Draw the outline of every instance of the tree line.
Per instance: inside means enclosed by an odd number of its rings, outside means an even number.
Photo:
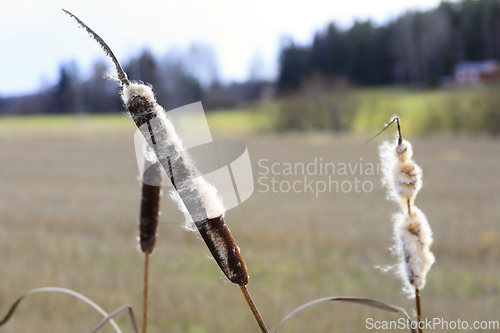
[[[316,33],[310,45],[299,45],[290,39],[285,42],[280,52],[277,85],[280,92],[297,89],[310,76],[320,74],[329,79],[344,78],[356,85],[366,86],[400,84],[409,84],[417,86],[436,86],[442,76],[452,75],[454,65],[461,61],[479,60],[500,58],[500,0],[462,0],[453,2],[443,1],[435,8],[425,11],[410,11],[383,25],[377,26],[369,20],[355,22],[353,26],[346,30],[340,29],[335,23],[331,23],[324,29]]]
[[[208,110],[219,108],[227,108],[234,107],[243,101],[258,99],[272,83],[257,79],[251,79],[243,83],[222,84],[219,79],[215,56],[210,46],[202,44],[193,44],[186,51],[172,50],[160,57],[156,56],[149,50],[145,49],[125,63],[124,69],[131,79],[152,85],[159,102],[167,111],[193,102],[202,101],[204,108]],[[119,95],[119,88],[117,82],[110,78],[103,78],[108,71],[113,73],[114,69],[106,58],[94,62],[89,78],[84,78],[80,70],[74,61],[62,63],[59,67],[56,83],[34,94],[7,98],[0,98],[0,114],[26,114],[45,113],[49,114],[74,113],[97,113],[120,112],[123,108]]]

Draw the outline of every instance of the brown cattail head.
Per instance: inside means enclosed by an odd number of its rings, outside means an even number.
[[[214,258],[223,272],[230,281],[244,287],[248,282],[248,273],[240,252],[231,234],[224,221],[223,215],[225,211],[222,201],[214,186],[208,183],[198,171],[194,162],[184,147],[181,139],[178,135],[172,122],[167,118],[163,109],[157,102],[151,88],[145,85],[132,83],[128,86],[123,87],[122,98],[134,121],[141,131],[158,161],[167,172],[175,189],[171,196],[177,203],[179,208],[186,214],[189,221],[194,221],[198,230]]]
[[[229,229],[226,225],[222,216],[219,217],[205,220],[200,222],[194,222],[214,258],[225,275],[231,282],[243,286],[248,285],[249,277],[245,264],[237,246],[231,234]]]
[[[141,250],[146,253],[153,253],[156,241],[159,216],[159,208],[162,189],[161,191],[162,174],[158,163],[152,164],[146,160],[145,163],[145,169],[143,177],[142,192],[142,196],[139,227],[140,231],[140,236],[139,234]]]

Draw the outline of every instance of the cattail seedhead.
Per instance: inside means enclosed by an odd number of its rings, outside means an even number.
[[[175,188],[171,196],[177,202],[178,206],[188,217],[187,221],[193,221],[196,227],[222,271],[231,282],[244,286],[248,283],[248,275],[245,265],[238,248],[231,234],[224,221],[223,215],[225,211],[222,201],[215,187],[204,179],[197,169],[193,161],[186,151],[171,121],[167,118],[163,109],[157,103],[150,87],[139,84],[131,84],[123,89],[122,98],[132,117],[153,150],[158,160],[169,174]]]
[[[435,260],[434,256],[430,251],[430,247],[433,241],[431,228],[423,212],[415,206],[413,206],[410,214],[406,211],[402,211],[394,216],[394,236],[396,243],[396,255],[400,258],[399,269],[399,274],[402,278],[405,284],[405,290],[413,292],[414,289],[422,289],[425,284],[427,274]]]
[[[412,160],[413,152],[411,144],[402,138],[399,118],[395,117],[384,129],[385,130],[392,122],[397,121],[398,127],[398,136],[394,142],[383,142],[379,148],[379,152],[382,164],[382,183],[388,190],[389,199],[399,203],[402,210],[393,216],[394,224],[395,251],[400,260],[398,273],[403,279],[406,291],[411,295],[424,287],[427,274],[435,259],[430,250],[432,242],[432,232],[429,224],[425,216],[414,204],[414,200],[422,185],[422,169]]]
[[[176,202],[179,210],[184,213],[186,220],[185,229],[192,231],[199,232],[206,244],[215,260],[227,278],[233,283],[244,286],[248,283],[249,277],[246,266],[240,253],[239,249],[234,240],[229,229],[225,224],[223,216],[203,220],[194,222],[192,218],[180,197],[177,191],[171,190],[170,193],[171,199]]]
[[[233,283],[243,286],[248,285],[249,277],[245,264],[237,246],[231,234],[229,229],[226,225],[222,216],[219,217],[198,222],[195,223],[202,237],[209,248],[212,255],[227,278]]]
[[[167,171],[175,189],[171,195],[181,211],[187,215],[187,221],[193,221],[214,258],[223,272],[230,281],[244,287],[248,282],[248,273],[238,248],[223,218],[225,210],[222,200],[215,187],[204,179],[197,169],[192,159],[188,154],[181,141],[172,122],[167,117],[162,107],[158,105],[151,88],[141,84],[133,83],[123,88],[122,98],[132,117],[156,156],[163,169]]]
[[[232,282],[244,287],[248,282],[248,273],[238,248],[223,218],[225,211],[222,201],[215,187],[204,179],[197,169],[192,158],[188,155],[174,126],[161,106],[157,104],[156,100],[151,88],[141,84],[133,83],[128,86],[123,87],[122,98],[124,103],[164,170],[166,170],[174,186],[171,196],[187,217],[186,221],[193,221],[196,227],[219,266],[227,278]]]
[[[160,211],[159,209],[162,190],[161,186],[162,180],[162,172],[159,165],[156,163],[152,165],[146,158],[145,165],[145,170],[143,175],[141,209],[140,212],[139,238],[141,249],[144,253],[153,253],[156,244],[158,223]]]
[[[398,203],[403,207],[407,207],[408,202],[412,203],[422,186],[422,169],[416,164],[412,158],[413,152],[411,144],[405,140],[401,140],[401,144],[398,144],[398,139],[392,142],[384,141],[379,148],[379,152],[381,160],[382,169],[382,183],[388,190],[388,198]]]

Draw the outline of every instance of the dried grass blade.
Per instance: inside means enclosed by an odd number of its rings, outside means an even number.
[[[8,312],[5,317],[0,320],[0,326],[4,325],[13,315],[17,307],[23,299],[32,294],[38,293],[49,292],[54,292],[63,293],[74,297],[85,303],[90,306],[95,310],[105,317],[109,315],[101,307],[91,300],[81,294],[74,291],[70,289],[57,287],[44,287],[31,290],[26,293],[17,299],[10,308]],[[117,333],[122,333],[120,329],[114,320],[110,320],[110,324]]]
[[[277,326],[273,332],[276,333],[278,329],[283,323],[303,310],[316,304],[329,301],[341,301],[355,303],[364,305],[380,309],[385,311],[404,314],[407,319],[411,321],[410,317],[407,313],[404,308],[403,308],[386,303],[370,299],[354,297],[328,297],[315,300],[305,304],[299,307],[287,315]],[[412,333],[416,333],[415,329],[411,329]]]
[[[128,304],[126,304],[110,313],[109,315],[104,318],[92,329],[91,333],[95,333],[96,332],[101,328],[108,322],[112,320],[112,318],[126,310],[128,310],[129,317],[134,331],[136,333],[138,333],[138,330],[134,313],[132,307]]]
[[[128,79],[126,74],[119,63],[117,59],[109,47],[99,35],[95,33],[95,32],[76,16],[70,12],[64,9],[61,9],[69,16],[74,18],[81,27],[85,29],[90,36],[99,44],[107,56],[111,58],[111,59],[115,65],[117,71],[118,77],[122,85],[126,86],[130,85],[130,81]]]

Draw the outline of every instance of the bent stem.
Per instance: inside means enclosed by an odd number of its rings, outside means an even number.
[[[422,333],[422,329],[420,324],[421,322],[421,314],[420,297],[420,293],[418,288],[415,288],[415,292],[416,306],[417,316],[418,332],[421,333]]]
[[[395,116],[381,131],[367,141],[366,140],[365,144],[369,142],[375,138],[387,129],[390,125],[396,121],[397,122],[398,136],[398,145],[401,145],[402,143],[403,138],[402,137],[400,125],[400,121],[399,117]]]
[[[256,320],[262,332],[263,333],[269,333],[269,332],[262,318],[259,313],[257,308],[254,303],[250,295],[246,286],[240,286],[240,288]]]
[[[148,290],[148,282],[149,260],[149,251],[146,251],[145,254],[144,276],[144,280],[143,299],[143,306],[142,327],[142,333],[146,333],[147,319],[147,312]]]

